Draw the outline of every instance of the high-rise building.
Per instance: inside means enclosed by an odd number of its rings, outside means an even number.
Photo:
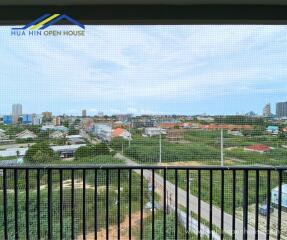
[[[32,125],[41,125],[42,124],[42,120],[43,116],[42,115],[38,115],[34,114],[32,120]]]
[[[278,102],[276,105],[276,117],[279,118],[286,118],[287,116],[287,102]]]
[[[12,107],[12,115],[14,116],[18,115],[16,116],[21,116],[22,114],[22,105],[20,104],[13,104]]]
[[[61,124],[61,117],[56,117],[54,118],[53,119],[53,125],[56,126],[60,126]]]
[[[82,110],[82,116],[83,118],[87,117],[87,111],[86,110]]]
[[[271,107],[270,103],[269,103],[265,105],[263,109],[263,117],[271,117],[272,113],[271,112]]]
[[[3,120],[4,124],[7,125],[11,125],[13,121],[12,119],[12,115],[4,115]]]
[[[42,114],[43,118],[47,119],[45,120],[50,119],[48,120],[52,119],[52,112],[43,112]]]
[[[12,120],[13,124],[14,124],[18,123],[19,117],[22,116],[22,105],[20,104],[13,104],[12,107]]]
[[[22,117],[22,124],[29,125],[27,124],[32,124],[33,115],[31,114],[24,114]]]

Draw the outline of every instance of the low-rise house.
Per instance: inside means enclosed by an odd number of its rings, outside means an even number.
[[[0,131],[0,143],[3,144],[8,144],[13,142],[14,141],[8,138],[10,137],[5,134],[5,131]]]
[[[161,123],[160,126],[160,128],[167,129],[172,129],[178,127],[183,127],[183,124],[181,123]]]
[[[114,129],[121,128],[122,128],[126,125],[121,121],[116,121],[114,122],[113,122],[112,126]]]
[[[85,143],[85,139],[80,135],[70,135],[66,136],[67,141],[71,144],[76,144]]]
[[[266,132],[269,134],[274,135],[278,135],[279,131],[279,127],[277,126],[269,126],[266,128]]]
[[[94,124],[94,122],[92,118],[84,118],[81,123],[82,127],[87,131],[92,131]]]
[[[0,131],[0,139],[5,138],[7,138],[7,134],[6,136],[5,132]]]
[[[243,136],[243,134],[238,130],[228,130],[228,132],[227,133],[234,136]]]
[[[266,145],[260,144],[255,144],[257,145],[253,145],[244,147],[244,151],[248,151],[262,153],[269,152],[273,149],[272,148]]]
[[[59,153],[60,157],[63,158],[69,158],[73,157],[77,149],[83,146],[86,146],[86,144],[73,144],[75,145],[71,145],[55,146],[51,146],[51,148],[54,152]]]
[[[161,128],[151,127],[149,128],[145,128],[145,135],[150,136],[148,137],[156,136],[162,134],[166,134],[166,130]]]
[[[244,130],[251,130],[254,128],[250,125],[242,125],[226,124],[208,124],[204,125],[200,125],[200,129],[206,130],[217,131],[222,129],[227,130],[235,131]]]
[[[60,139],[65,138],[66,134],[63,132],[59,131],[55,131],[49,134],[49,138],[56,139]]]
[[[93,132],[95,136],[101,140],[106,141],[111,141],[112,135],[112,127],[108,125],[104,124],[94,124],[94,127]]]
[[[16,139],[34,139],[38,136],[37,135],[27,129],[22,132],[16,135]]]
[[[122,137],[123,138],[127,140],[131,140],[131,133],[125,129],[123,128],[115,128],[117,129],[113,129],[112,132],[112,138]]]
[[[184,128],[188,129],[189,128],[198,128],[198,124],[196,123],[189,122],[185,122],[181,124],[181,127]]]
[[[135,128],[140,128],[151,127],[155,127],[156,125],[156,120],[152,119],[145,120],[139,119],[137,120],[132,120],[132,127]]]
[[[5,150],[1,150],[0,153],[0,157],[9,157],[20,156],[24,156],[26,152],[28,149],[28,147],[24,148],[9,148]]]
[[[274,188],[273,187],[271,194],[271,203],[275,205],[276,206],[280,205],[279,204],[279,186],[278,186]],[[286,209],[287,209],[287,184],[282,184],[282,201],[281,199],[282,203],[281,206]]]
[[[55,131],[68,132],[68,128],[64,126],[59,126],[49,125],[45,125],[41,127],[41,130],[44,131],[49,131],[47,130]]]

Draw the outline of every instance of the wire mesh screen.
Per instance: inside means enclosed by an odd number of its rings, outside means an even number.
[[[213,239],[287,239],[286,228],[287,214],[286,183],[287,143],[287,101],[286,96],[287,28],[283,25],[112,25],[83,25],[67,16],[46,15],[23,27],[0,27],[0,202],[0,239]],[[74,25],[53,25],[48,22],[64,19]]]
[[[78,26],[50,26],[51,30],[11,30],[11,27],[1,27],[1,101],[0,105],[1,123],[1,148],[0,157],[6,160],[26,156],[25,161],[51,163],[92,163],[105,164],[124,163],[113,155],[123,155],[131,161],[141,164],[198,165],[285,165],[287,148],[286,139],[287,127],[286,80],[286,26],[194,25],[160,26],[155,25],[141,26],[112,26],[92,25],[87,27],[82,35],[65,34],[65,32],[75,33]],[[47,155],[40,151],[37,155],[30,154],[35,143],[44,148],[50,147],[54,152]]]

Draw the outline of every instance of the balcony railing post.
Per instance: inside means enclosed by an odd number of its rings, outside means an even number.
[[[83,194],[82,198],[83,204],[82,208],[83,208],[82,216],[83,220],[82,218],[83,224],[83,240],[87,239],[86,238],[86,171],[84,168],[82,175],[83,173],[83,185],[82,194]]]
[[[117,228],[118,232],[118,240],[120,239],[120,232],[121,220],[120,222],[121,216],[121,198],[120,200],[121,196],[120,192],[121,190],[121,172],[119,168],[118,171],[118,176],[117,181],[118,187],[117,191],[118,189],[117,200],[118,210],[117,214],[118,216],[117,215],[118,230]]]
[[[3,218],[4,222],[4,238],[7,239],[8,239],[8,226],[7,203],[7,170],[5,169],[3,169],[3,214],[4,220]]]
[[[18,169],[14,169],[14,214],[15,218],[14,219],[15,223],[14,221],[15,233],[15,239],[19,239],[19,235],[18,220]]]
[[[155,173],[153,168],[152,170],[152,239],[156,238],[155,237]]]
[[[236,217],[236,170],[233,170],[232,173],[233,180],[232,181],[232,232],[231,236],[232,234],[232,239],[235,240],[235,235],[236,237],[235,233],[236,221],[235,215]]]
[[[197,228],[198,233],[197,236],[198,240],[201,239],[201,170],[198,170],[198,215],[197,213],[198,217],[198,230]]]
[[[108,240],[109,238],[109,169],[106,169],[106,207],[105,205],[106,209],[106,239]]]
[[[132,238],[132,222],[131,218],[132,206],[131,201],[132,203],[132,171],[133,170],[129,169],[129,197],[128,195],[129,199],[129,205],[128,203],[129,207],[128,205],[129,209],[129,240],[133,239]]]
[[[269,170],[267,170],[267,216],[266,233],[266,240],[269,240],[270,236],[270,215],[271,211],[270,213],[271,201],[271,171]]]
[[[60,169],[59,174],[59,180],[60,184],[59,182],[60,188],[60,239],[63,239],[64,238],[63,231],[64,226],[63,225],[63,171],[64,170]]]
[[[255,206],[255,240],[258,240],[258,235],[259,219],[259,176],[260,178],[259,172],[260,171],[256,170],[255,191],[255,196],[256,200],[254,201],[256,201]]]
[[[175,237],[174,235],[175,239],[178,239],[178,171],[176,168],[175,173]]]
[[[189,171],[187,168],[186,173],[186,240],[190,239],[189,238],[189,213],[190,209],[189,204],[189,194],[190,190],[189,181]]]
[[[30,213],[29,208],[29,187],[30,189],[29,184],[29,169],[26,169],[25,181],[26,193],[26,202],[25,206],[26,214],[26,239],[30,239],[30,234],[29,236],[30,230],[29,217]]]
[[[278,182],[279,186],[277,187],[279,187],[278,191],[279,195],[278,202],[278,215],[277,232],[277,240],[280,240],[281,238],[281,229],[282,207],[282,170],[279,170],[278,173],[278,179],[279,177]]]
[[[48,169],[48,239],[52,239],[53,237],[53,213],[52,202],[53,204],[52,195],[52,170],[50,169]]]
[[[163,196],[164,194],[163,200],[164,198],[163,207],[163,239],[165,240],[166,238],[166,224],[167,208],[167,197],[166,180],[167,175],[166,173],[166,169],[163,169],[163,175],[164,173],[163,182],[164,180],[163,185]]]
[[[209,196],[209,238],[212,239],[213,223],[213,170],[210,170],[210,178],[209,185],[210,189]]]
[[[41,216],[41,192],[40,190],[41,184],[40,171],[42,170],[38,169],[37,170],[37,239],[40,240],[41,238],[41,220],[40,222]]]
[[[243,240],[247,240],[248,236],[248,170],[244,170],[243,177]]]
[[[143,204],[144,200],[143,197],[144,199],[143,192],[144,187],[143,174],[143,169],[141,169],[140,178],[140,187],[141,185],[140,190],[140,239],[143,239]]]
[[[97,212],[98,206],[98,173],[97,169],[95,169],[94,176],[94,239],[97,240],[98,221],[98,210]]]
[[[72,240],[75,239],[75,198],[74,200],[75,196],[74,181],[74,176],[75,174],[74,169],[72,169],[71,174],[71,238]]]
[[[221,229],[220,231],[221,239],[225,238],[224,237],[224,170],[221,170]]]

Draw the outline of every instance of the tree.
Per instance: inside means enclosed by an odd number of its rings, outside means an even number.
[[[99,155],[107,155],[111,152],[110,151],[108,147],[107,144],[103,143],[102,143],[95,145],[96,153]]]
[[[99,144],[95,145],[92,145],[92,144],[85,146],[83,146],[77,149],[75,153],[75,158],[78,159],[88,157],[94,157],[100,155],[109,155],[110,153],[110,151],[106,144],[102,143]]]
[[[59,155],[55,153],[54,152],[50,147],[48,143],[37,143],[29,148],[26,153],[24,157],[24,161],[36,163],[46,163],[51,162],[55,160],[59,160]]]
[[[282,131],[280,131],[278,135],[278,139],[282,139],[282,140],[286,139],[287,135],[287,133]]]

